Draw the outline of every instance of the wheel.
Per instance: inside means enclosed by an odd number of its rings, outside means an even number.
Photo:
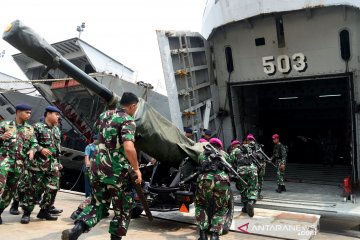
[[[223,234],[227,234],[229,231],[232,223],[234,212],[234,199],[232,191],[230,189],[229,194],[230,192],[230,197],[228,203],[229,210],[228,211],[226,215],[226,217],[223,230]]]
[[[131,218],[139,218],[142,212],[143,212],[143,208],[140,206],[136,206],[132,209]]]

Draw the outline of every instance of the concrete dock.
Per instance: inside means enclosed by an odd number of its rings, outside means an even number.
[[[57,196],[55,207],[65,209],[57,221],[48,221],[38,220],[36,216],[40,208],[37,205],[31,216],[31,223],[24,225],[20,223],[21,215],[14,216],[9,214],[9,208],[2,213],[3,223],[0,227],[0,239],[13,240],[60,240],[62,230],[73,227],[73,222],[69,217],[72,211],[76,209],[78,205],[83,199],[83,195],[76,194],[60,191]],[[198,239],[198,231],[191,212],[188,214],[181,214],[177,212],[167,213],[162,213],[152,212],[155,217],[154,221],[150,222],[143,216],[137,219],[132,219],[129,230],[125,239],[140,239],[145,240],[150,239],[163,240]],[[286,225],[286,221],[292,221],[291,213],[283,211],[278,211],[256,208],[255,211],[256,216],[252,219],[243,214],[240,214],[240,206],[236,206],[232,229],[229,233],[221,237],[221,239],[274,239],[272,234],[271,223],[278,214],[281,216],[274,220]],[[108,228],[112,213],[109,218],[104,219],[88,233],[81,235],[80,240],[95,240],[110,239]],[[338,235],[344,233],[332,233],[322,232],[323,226],[321,226],[320,231],[312,238],[316,240],[323,240],[327,239],[346,240],[355,239],[354,236],[346,236]],[[290,232],[287,232],[285,228],[275,230],[279,235],[275,239],[282,238],[292,238]],[[238,228],[249,222],[247,233]],[[309,239],[303,236],[310,232],[303,232],[301,236],[296,239]],[[254,225],[259,226],[259,222],[261,226],[268,226],[263,228],[253,228]],[[334,224],[339,227],[339,222]],[[242,230],[246,230],[243,226]],[[179,214],[182,215],[179,219]]]

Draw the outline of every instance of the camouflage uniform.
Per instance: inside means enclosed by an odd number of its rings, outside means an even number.
[[[28,162],[27,160],[24,166],[24,170],[23,173],[20,178],[18,182],[18,185],[16,190],[13,196],[13,205],[15,201],[16,202],[19,203],[23,201],[24,196],[26,196],[25,187],[25,183],[28,173]]]
[[[216,170],[204,171],[200,174],[197,180],[197,187],[195,201],[195,216],[201,231],[207,231],[219,233],[221,236],[223,229],[226,216],[229,209],[228,206],[228,202],[230,198],[230,179],[227,173],[219,167]],[[212,160],[211,157],[201,153],[199,157],[199,161],[202,167],[212,163],[218,160]],[[208,211],[211,204],[213,207],[213,215],[210,222],[209,220]],[[221,153],[228,162],[230,163],[229,155],[225,152],[221,150]]]
[[[273,158],[276,162],[277,167],[278,165],[277,172],[277,184],[282,186],[286,185],[284,183],[285,170],[281,170],[280,167],[282,165],[286,165],[287,152],[285,146],[279,142],[279,143],[274,146],[273,153]]]
[[[0,211],[6,208],[9,204],[13,196],[16,192],[19,181],[22,176],[24,172],[24,166],[28,160],[27,152],[32,149],[34,153],[38,146],[34,133],[34,129],[31,125],[26,122],[22,125],[18,124],[14,121],[4,121],[0,123],[0,135],[1,135],[8,131],[12,131],[12,137],[7,140],[0,140]]]
[[[39,145],[39,150],[35,155],[34,160],[30,162],[27,175],[25,181],[25,188],[26,196],[19,196],[22,200],[22,204],[24,211],[31,212],[34,208],[36,201],[36,197],[43,193],[43,197],[39,207],[42,209],[49,209],[54,203],[56,194],[60,187],[59,184],[60,172],[59,174],[61,134],[59,128],[55,126],[50,127],[46,123],[38,122],[34,126],[35,135]],[[52,154],[46,157],[40,153],[43,148],[47,148]]]
[[[253,141],[252,140],[249,144],[249,146],[252,152],[251,152],[259,161],[259,166],[257,166],[258,172],[257,170],[258,178],[258,196],[261,193],[264,179],[266,168],[266,162],[262,160],[263,158],[264,157],[260,154],[257,154],[256,151],[257,150],[260,148],[259,144]]]
[[[99,137],[95,152],[95,158],[91,161],[90,172],[90,178],[93,194],[91,205],[88,205],[79,215],[75,223],[81,221],[85,223],[88,229],[92,228],[100,221],[103,216],[104,210],[111,199],[114,210],[115,216],[110,222],[109,233],[118,236],[125,236],[127,231],[130,220],[130,213],[134,205],[134,201],[132,193],[132,186],[130,182],[128,169],[130,164],[126,158],[123,146],[124,141],[135,141],[134,137],[136,126],[133,117],[129,116],[122,108],[117,110],[110,110],[101,114],[96,127],[99,132]]]
[[[245,155],[252,152],[248,144],[244,144],[241,148],[235,148],[231,153],[231,160],[234,166],[238,173],[244,180],[249,186],[245,186],[242,182],[238,182],[237,185],[241,195],[241,200],[244,206],[251,200],[256,201],[258,196],[258,170],[250,158]]]

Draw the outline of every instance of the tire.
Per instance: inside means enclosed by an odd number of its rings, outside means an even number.
[[[227,234],[229,232],[232,222],[234,214],[234,199],[232,191],[230,189],[230,197],[228,203],[229,210],[228,211],[226,215],[226,217],[223,230],[223,234]]]
[[[132,209],[131,218],[139,218],[142,212],[143,212],[143,208],[140,206],[136,206]]]

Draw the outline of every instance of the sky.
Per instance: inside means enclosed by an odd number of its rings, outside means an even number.
[[[187,30],[200,32],[203,14],[207,0],[64,0],[60,1],[46,0],[0,0],[0,29],[2,33],[8,24],[18,19],[30,27],[47,40],[50,44],[74,37],[78,37],[80,33],[75,30],[84,21],[86,26],[81,34],[81,39],[125,65],[136,71],[136,80],[151,83],[157,91],[165,93],[165,86],[159,50],[155,30]],[[22,79],[27,79],[10,56],[19,52],[1,38],[0,43],[0,72]],[[1,56],[4,49],[6,54]]]

